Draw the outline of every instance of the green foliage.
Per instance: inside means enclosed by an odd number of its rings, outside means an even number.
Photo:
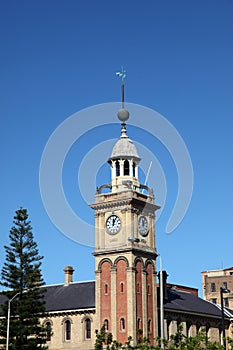
[[[227,337],[227,341],[228,343],[229,349],[233,350],[233,338],[231,337]],[[233,336],[233,329],[231,332]]]
[[[219,350],[223,349],[223,347],[215,342],[210,342],[208,338],[204,329],[199,332],[196,336],[190,337],[185,336],[182,332],[183,330],[181,325],[179,325],[176,334],[172,335],[169,340],[165,347],[165,349],[171,350],[175,349],[188,350]]]
[[[12,299],[18,292],[18,294],[11,303],[10,334],[9,348],[12,350],[41,349],[48,349],[45,345],[46,341],[46,329],[40,325],[39,317],[45,316],[45,305],[43,299],[44,296],[41,287],[44,284],[41,273],[41,261],[43,257],[39,256],[37,245],[33,237],[32,228],[28,219],[28,214],[26,209],[21,208],[15,212],[14,225],[11,229],[9,234],[10,244],[4,247],[6,252],[6,258],[1,273],[1,280],[0,284],[7,290],[4,293],[8,299]],[[0,343],[6,344],[6,337],[8,301],[2,305],[2,313],[5,317],[0,320]]]
[[[178,328],[177,332],[173,335],[168,340],[157,338],[154,345],[150,344],[149,338],[143,337],[139,337],[136,345],[134,347],[132,344],[133,338],[129,337],[127,342],[123,345],[112,339],[112,334],[105,331],[105,327],[102,327],[100,332],[96,331],[97,337],[96,336],[95,350],[102,350],[104,347],[108,350],[124,349],[125,350],[131,349],[150,350],[152,349],[157,350],[178,350],[223,350],[223,346],[219,345],[215,342],[210,342],[208,338],[205,333],[205,330],[201,330],[196,336],[190,337],[185,336],[182,331],[183,331],[181,324]],[[228,340],[232,350],[233,348],[233,340],[232,344],[228,338]],[[110,342],[106,343],[106,339],[110,339]]]

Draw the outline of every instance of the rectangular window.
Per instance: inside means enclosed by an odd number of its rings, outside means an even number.
[[[214,282],[212,282],[211,285],[211,292],[216,292],[216,286]]]
[[[224,298],[223,301],[224,308],[225,307],[229,307],[229,302],[228,298]]]
[[[217,304],[217,299],[216,298],[212,298],[211,301],[213,304]]]
[[[227,289],[227,282],[223,282],[222,284],[222,288],[225,289]]]

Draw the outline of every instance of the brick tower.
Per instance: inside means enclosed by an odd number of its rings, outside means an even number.
[[[140,329],[143,336],[148,336],[152,342],[157,334],[156,258],[155,237],[155,212],[159,207],[154,204],[154,198],[152,190],[146,186],[139,183],[138,174],[138,167],[140,159],[133,141],[128,138],[125,123],[129,116],[129,112],[123,108],[117,113],[121,123],[121,136],[114,146],[108,162],[111,168],[111,184],[103,185],[97,189],[95,201],[91,206],[95,211],[95,247],[94,254],[96,262],[96,310],[99,328],[104,325],[107,330],[112,333],[114,338],[124,344],[131,335],[135,344]]]

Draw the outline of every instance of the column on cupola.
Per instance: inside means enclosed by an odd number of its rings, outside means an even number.
[[[122,159],[119,160],[120,168],[120,176],[124,176],[124,160]]]
[[[127,160],[127,159],[122,159],[122,158],[118,160],[111,160],[111,175],[112,179],[119,176],[128,176],[138,179],[138,164],[132,159]],[[125,164],[126,160],[129,162],[129,174],[127,175],[125,173]],[[119,171],[117,171],[117,161],[119,164]]]
[[[138,179],[138,164],[135,164],[135,178]]]
[[[129,176],[133,177],[134,176],[133,173],[133,161],[131,158],[129,161]]]
[[[111,161],[111,178],[117,177],[116,176],[116,161],[112,160],[114,161]]]

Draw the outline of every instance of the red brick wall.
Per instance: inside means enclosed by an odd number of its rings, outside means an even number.
[[[109,330],[111,333],[111,267],[109,262],[104,262],[101,266],[101,289],[100,293],[101,297],[101,306],[100,308],[102,325],[101,326],[104,324],[104,320],[108,318]]]
[[[127,326],[127,295],[126,266],[126,262],[123,260],[119,260],[116,265],[117,269],[116,282],[116,309],[117,331],[117,340],[123,344],[127,341],[128,337]],[[122,317],[124,319],[124,323],[125,329],[121,329],[121,321]]]

